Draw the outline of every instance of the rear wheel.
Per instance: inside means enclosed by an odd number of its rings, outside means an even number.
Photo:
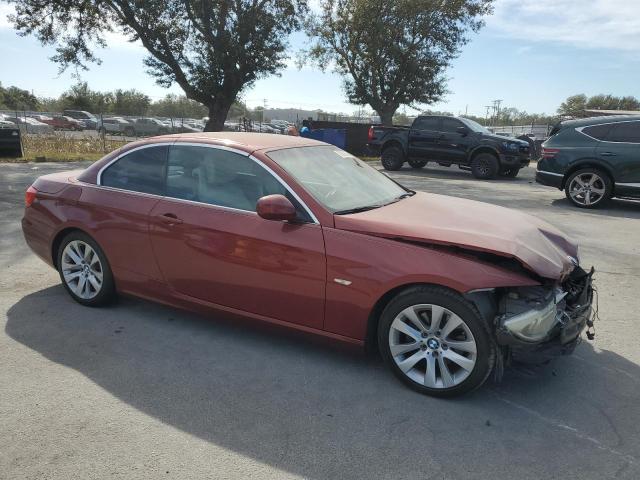
[[[57,259],[58,270],[64,287],[74,300],[86,306],[99,306],[109,303],[115,296],[115,288],[113,276],[105,254],[96,242],[88,235],[82,232],[76,231],[65,236],[60,244]]]
[[[492,179],[496,177],[499,167],[498,159],[493,155],[489,153],[481,153],[472,158],[471,166],[472,174],[479,179]]]
[[[400,294],[389,303],[383,312],[378,327],[378,341],[383,357],[395,375],[409,387],[421,393],[441,397],[451,397],[471,391],[483,384],[493,369],[495,358],[495,348],[486,325],[473,305],[454,292],[441,287],[425,286],[410,289]]]
[[[409,159],[408,162],[410,166],[414,169],[420,169],[426,166],[428,162],[423,160]]]
[[[575,205],[580,208],[596,208],[600,206],[610,199],[612,195],[612,184],[608,175],[600,170],[592,168],[586,168],[577,171],[570,175],[565,186],[565,193],[567,198]]]
[[[393,145],[386,148],[382,151],[381,160],[383,167],[387,170],[391,171],[395,171],[400,170],[405,161],[404,153],[400,146]]]

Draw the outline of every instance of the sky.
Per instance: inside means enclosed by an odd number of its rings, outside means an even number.
[[[590,95],[605,93],[640,97],[640,54],[637,48],[640,43],[640,0],[495,0],[494,14],[486,18],[486,26],[476,34],[471,34],[469,42],[447,72],[449,93],[441,103],[404,110],[408,115],[424,109],[439,110],[483,116],[493,100],[500,99],[503,107],[513,107],[532,113],[554,113],[561,102],[568,96],[579,93]],[[250,89],[243,93],[243,100],[251,107],[265,104],[269,107],[317,109],[333,112],[351,113],[359,107],[346,103],[340,76],[331,72],[323,73],[309,66],[299,70],[295,65],[295,52],[305,45],[304,35],[296,34],[291,37],[289,66],[279,75],[260,80]],[[59,74],[57,65],[48,60],[54,50],[42,46],[32,37],[19,37],[6,18],[12,7],[0,2],[0,81],[3,86],[15,85],[31,91],[39,96],[56,97],[75,82],[72,70]],[[108,48],[98,51],[103,64],[91,66],[88,72],[78,72],[93,90],[137,89],[156,99],[163,97],[167,92],[182,93],[178,86],[167,90],[155,84],[141,63],[146,53],[141,45],[129,43],[121,35],[113,34],[108,37]]]

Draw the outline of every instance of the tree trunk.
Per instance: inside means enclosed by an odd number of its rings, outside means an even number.
[[[377,111],[380,117],[382,125],[387,126],[393,126],[393,117],[395,113],[395,109],[393,110],[388,109],[390,110],[381,110]]]
[[[206,124],[204,130],[206,132],[211,132],[222,131],[224,127],[224,123],[226,119],[233,102],[233,101],[228,102],[224,101],[218,101],[208,106],[209,112],[209,119]]]

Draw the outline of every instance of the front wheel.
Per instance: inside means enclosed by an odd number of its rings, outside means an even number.
[[[65,288],[72,298],[79,303],[88,306],[101,306],[110,302],[115,296],[115,286],[113,276],[105,254],[96,242],[88,235],[82,232],[77,231],[70,233],[63,238],[58,251],[57,264],[60,277]]]
[[[495,360],[495,346],[490,336],[488,328],[473,305],[456,293],[442,287],[424,286],[406,290],[391,301],[382,313],[378,327],[378,339],[380,350],[386,362],[397,377],[411,388],[421,393],[438,397],[452,397],[472,391],[484,383],[492,371]]]
[[[414,169],[421,169],[426,166],[428,162],[423,160],[409,159],[408,162],[410,166]]]
[[[480,153],[474,157],[471,163],[471,169],[474,177],[480,179],[492,179],[496,177],[499,167],[498,159],[493,155],[489,153]]]
[[[381,162],[383,166],[386,170],[393,171],[400,170],[405,161],[404,152],[400,147],[396,145],[392,145],[384,149],[381,156]]]

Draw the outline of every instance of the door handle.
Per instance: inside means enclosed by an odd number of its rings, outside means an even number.
[[[608,157],[616,156],[618,154],[611,152],[603,152],[599,155],[603,156]]]
[[[166,213],[164,214],[158,215],[157,218],[163,223],[169,225],[173,225],[182,224],[183,220],[179,219],[175,214],[171,213]]]

